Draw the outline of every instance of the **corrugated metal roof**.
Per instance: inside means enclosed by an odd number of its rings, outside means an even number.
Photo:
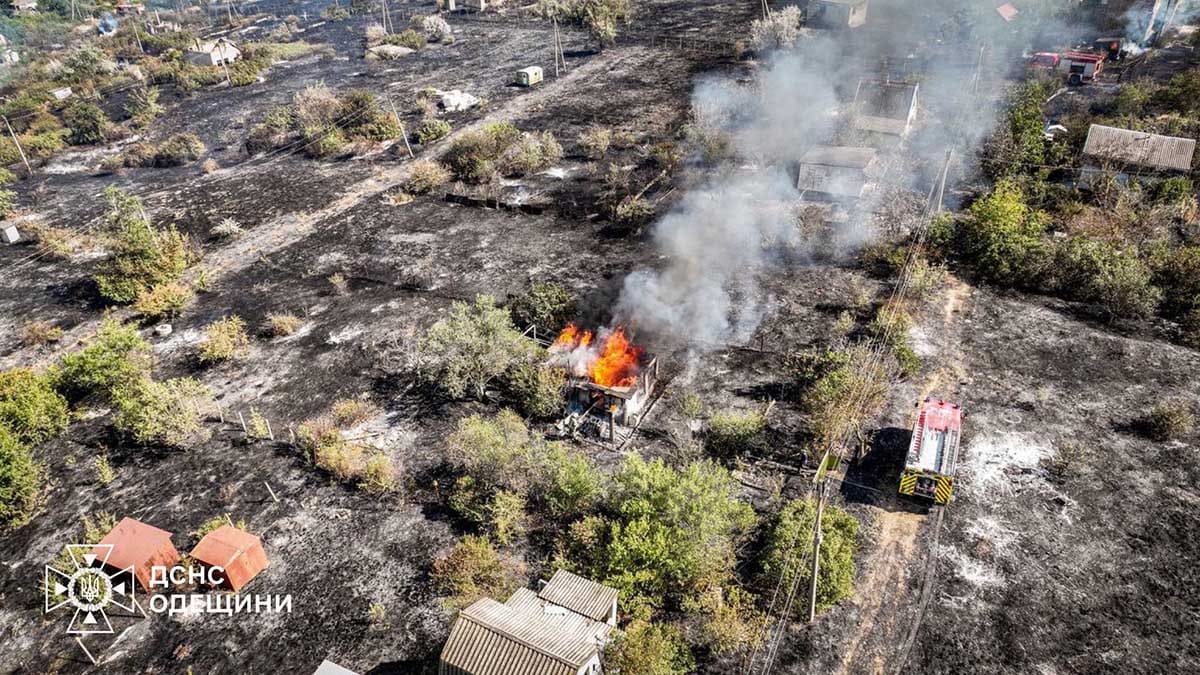
[[[876,157],[876,149],[867,147],[827,146],[815,146],[803,154],[799,160],[801,164],[815,164],[829,166],[859,169],[866,169]]]
[[[1196,144],[1196,139],[1173,137],[1094,124],[1090,126],[1082,156],[1124,163],[1130,165],[1165,170],[1190,171]]]
[[[553,576],[548,584],[538,593],[538,597],[598,621],[606,620],[618,595],[617,590],[560,569]]]
[[[605,639],[612,628],[601,620],[595,620],[576,612],[538,597],[537,593],[527,588],[520,588],[504,604],[535,619],[553,624],[565,632],[579,639],[595,642],[599,639]]]
[[[439,670],[442,675],[573,675],[598,652],[599,646],[594,642],[575,638],[550,622],[540,621],[514,608],[485,597],[463,610],[457,617],[441,656]]]

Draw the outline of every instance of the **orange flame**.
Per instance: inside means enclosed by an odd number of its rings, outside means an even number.
[[[631,344],[623,328],[618,327],[605,337],[597,350],[590,352],[587,367],[588,376],[593,383],[606,387],[627,387],[636,384],[642,350]],[[551,350],[572,351],[580,347],[588,348],[593,340],[593,332],[581,330],[572,323],[561,332],[552,345]]]
[[[627,387],[635,384],[641,352],[639,348],[632,346],[622,328],[617,328],[607,336],[601,348],[599,357],[589,367],[589,376],[594,383],[607,387]]]

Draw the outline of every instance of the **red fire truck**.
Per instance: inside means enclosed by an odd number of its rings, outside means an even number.
[[[938,399],[927,398],[920,405],[899,487],[901,494],[931,499],[937,504],[949,503],[953,491],[954,475],[958,454],[962,412],[957,404]]]

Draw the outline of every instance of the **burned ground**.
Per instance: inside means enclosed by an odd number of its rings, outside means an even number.
[[[81,233],[94,226],[110,183],[141,195],[158,223],[174,223],[201,246],[213,283],[174,323],[171,336],[153,338],[162,376],[198,376],[217,393],[225,420],[210,422],[213,438],[182,453],[134,448],[112,435],[99,408],[37,451],[51,478],[44,506],[32,523],[0,539],[1,662],[5,672],[90,672],[64,635],[61,615],[42,616],[40,569],[77,532],[79,516],[104,510],[139,518],[173,532],[180,551],[191,550],[192,531],[211,516],[228,513],[262,536],[272,566],[254,581],[254,591],[293,596],[293,613],[224,617],[197,612],[116,622],[130,630],[105,653],[101,669],[122,672],[309,672],[325,657],[364,672],[414,672],[437,657],[452,615],[430,586],[429,564],[463,533],[438,500],[444,440],[459,418],[499,406],[446,401],[388,365],[457,299],[515,294],[534,279],[560,282],[579,295],[581,323],[608,322],[626,273],[664,264],[644,232],[616,231],[593,211],[601,167],[578,156],[572,139],[593,123],[631,132],[643,143],[671,138],[687,119],[692,80],[698,73],[746,68],[711,53],[663,48],[663,36],[703,34],[753,18],[752,3],[716,3],[702,15],[679,3],[648,3],[657,47],[636,30],[615,48],[595,52],[582,34],[567,34],[568,74],[532,92],[507,85],[517,67],[551,61],[546,25],[465,20],[456,26],[458,40],[397,62],[362,62],[361,20],[325,23],[304,38],[333,45],[336,54],[273,66],[263,82],[238,89],[212,88],[175,100],[149,133],[197,132],[222,168],[205,176],[194,166],[97,176],[82,161],[22,184],[22,199],[47,220]],[[1153,444],[1130,432],[1130,421],[1164,397],[1194,401],[1200,357],[1146,335],[1121,335],[1075,318],[1072,308],[1035,297],[1003,295],[952,279],[925,304],[912,336],[925,367],[892,389],[871,440],[834,499],[865,523],[855,596],[809,625],[790,625],[775,668],[782,672],[881,672],[907,666],[922,672],[999,671],[1195,670],[1197,653],[1186,637],[1194,611],[1196,453],[1192,443]],[[250,159],[241,146],[247,132],[269,109],[316,82],[389,94],[411,125],[411,94],[422,87],[460,88],[487,99],[482,107],[448,116],[456,132],[485,121],[510,120],[526,131],[552,130],[565,145],[564,178],[540,175],[520,181],[542,212],[471,207],[433,196],[392,203],[407,167],[399,147],[346,161],[319,162],[283,152]],[[863,322],[889,288],[845,260],[798,253],[760,280],[771,299],[759,330],[744,344],[695,351],[666,339],[648,345],[667,363],[667,386],[630,450],[669,457],[690,438],[678,401],[686,391],[700,393],[708,410],[762,410],[770,399],[771,460],[803,466],[809,452],[801,409],[781,391],[780,355],[829,340],[843,310]],[[89,279],[96,256],[50,261],[28,245],[0,248],[0,364],[45,364],[93,331],[102,308]],[[359,429],[403,467],[404,490],[381,501],[310,468],[286,438],[288,430],[340,398],[364,393],[385,409]],[[932,393],[958,397],[969,414],[961,486],[937,533],[929,510],[894,496],[915,400]],[[191,355],[206,324],[225,315],[241,315],[255,332],[270,312],[301,315],[304,327],[289,337],[255,339],[249,359],[202,370]],[[57,321],[69,334],[63,347],[22,348],[17,328],[33,318]],[[278,441],[245,442],[237,417],[254,407],[271,420]],[[699,168],[654,191],[660,213],[707,174]],[[231,217],[248,231],[241,241],[219,242],[208,230]],[[105,452],[118,475],[108,486],[95,481],[91,458]],[[1073,442],[1084,450],[1061,476],[1046,467]],[[616,464],[621,454],[580,445],[604,466]],[[785,489],[802,495],[809,481],[794,475]],[[372,602],[387,608],[382,624],[367,618]],[[646,159],[627,149],[612,159],[635,164]],[[349,280],[343,295],[327,279],[336,273]],[[447,140],[416,152],[435,156]]]

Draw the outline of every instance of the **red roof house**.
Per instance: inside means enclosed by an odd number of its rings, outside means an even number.
[[[132,567],[134,576],[143,589],[150,589],[151,569],[156,566],[170,568],[180,561],[180,556],[171,541],[171,533],[131,518],[127,517],[121,520],[99,543],[92,553],[103,561],[107,552],[106,566],[119,570]]]
[[[270,565],[259,537],[229,525],[224,525],[204,536],[191,553],[192,558],[199,563],[211,567],[221,567],[224,571],[224,584],[235,591],[239,591],[259,573]]]

